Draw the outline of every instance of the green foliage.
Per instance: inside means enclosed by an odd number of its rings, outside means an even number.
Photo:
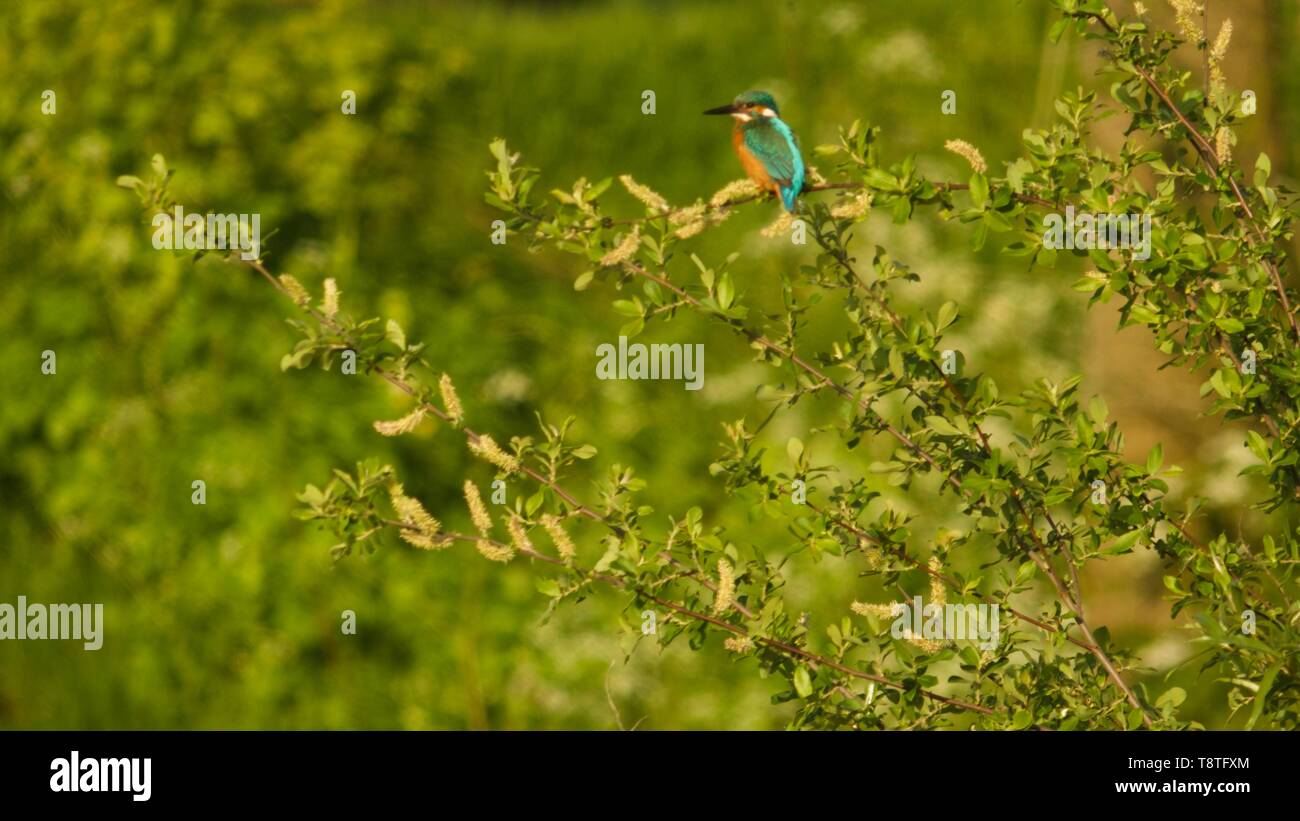
[[[621,290],[641,285],[644,297],[615,300],[613,310],[634,320],[620,331],[635,336],[650,322],[687,309],[715,319],[745,339],[780,381],[765,384],[772,408],[752,430],[743,419],[727,426],[729,447],[710,469],[731,491],[785,524],[800,550],[864,554],[862,574],[893,588],[905,572],[921,568],[961,599],[994,603],[1017,618],[996,648],[986,652],[888,635],[870,620],[828,626],[829,650],[786,612],[781,569],[789,554],[766,545],[731,543],[721,530],[703,531],[696,516],[656,533],[625,503],[591,511],[565,492],[553,505],[558,516],[585,515],[610,530],[609,548],[590,572],[570,560],[548,590],[584,590],[594,577],[630,592],[634,608],[660,603],[695,641],[708,626],[732,633],[732,649],[789,680],[793,689],[774,698],[801,701],[793,726],[944,726],[969,722],[991,727],[1180,727],[1181,687],[1154,693],[1124,681],[1131,655],[1086,621],[1079,573],[1086,565],[1138,549],[1155,550],[1167,567],[1173,614],[1193,614],[1205,647],[1197,659],[1229,682],[1228,706],[1254,705],[1247,726],[1294,727],[1300,714],[1294,666],[1297,643],[1294,568],[1300,543],[1289,529],[1269,535],[1262,550],[1223,534],[1203,544],[1187,528],[1192,512],[1172,508],[1159,446],[1140,467],[1122,460],[1122,435],[1099,399],[1082,408],[1076,378],[1005,394],[985,375],[951,377],[943,365],[943,330],[960,317],[950,302],[934,316],[896,311],[890,295],[898,283],[920,278],[878,246],[863,265],[849,246],[866,209],[853,207],[858,188],[901,223],[928,209],[973,227],[973,248],[1008,233],[1003,249],[1045,270],[1056,267],[1056,253],[1043,242],[1046,215],[1069,206],[1101,213],[1151,213],[1156,226],[1149,259],[1129,248],[1084,252],[1096,269],[1077,284],[1096,302],[1122,297],[1121,322],[1148,325],[1172,365],[1215,368],[1205,387],[1218,393],[1214,413],[1259,421],[1268,434],[1250,431],[1250,446],[1273,490],[1267,509],[1295,504],[1300,334],[1280,267],[1294,214],[1288,198],[1268,186],[1268,157],[1255,162],[1254,186],[1244,187],[1228,149],[1235,111],[1225,98],[1207,103],[1168,62],[1177,40],[1140,22],[1121,23],[1103,4],[1064,1],[1064,27],[1105,42],[1117,108],[1107,108],[1082,89],[1057,101],[1058,124],[1024,133],[1026,152],[1003,176],[988,175],[977,157],[967,185],[930,181],[911,157],[887,166],[880,160],[880,128],[853,125],[818,155],[836,158],[838,205],[808,199],[801,214],[821,251],[814,264],[782,276],[783,313],[767,314],[739,302],[730,275],[689,253],[693,267],[676,262],[690,238],[727,218],[736,204],[725,196],[677,208],[628,179],[623,184],[648,206],[645,218],[616,219],[601,209],[609,179],[532,197],[539,174],[497,140],[487,202],[510,214],[510,229],[584,260],[577,288],[599,281]],[[939,538],[927,564],[923,537],[863,479],[831,467],[809,471],[802,443],[790,447],[791,474],[769,475],[755,436],[785,409],[829,397],[842,405],[837,431],[850,451],[865,439],[892,438],[896,449],[872,471],[903,490],[924,486],[951,497],[966,526]],[[828,294],[839,298],[848,324],[828,353],[807,354],[799,345],[805,304]],[[1088,147],[1088,130],[1097,119],[1123,112],[1131,118],[1127,138],[1115,157]],[[951,555],[993,548],[999,556],[972,578],[944,571]],[[1041,582],[1055,599],[1031,617],[1012,605]],[[787,501],[794,478],[810,483],[805,511]],[[1239,350],[1258,356],[1258,370],[1243,366]],[[1154,174],[1154,192],[1139,182],[1144,169]]]
[[[13,4],[0,28],[0,64],[16,81],[0,91],[4,174],[0,246],[18,283],[3,303],[3,362],[31,362],[33,345],[59,349],[59,379],[18,377],[18,400],[0,405],[0,520],[16,549],[0,557],[0,576],[48,599],[108,601],[106,649],[71,661],[60,647],[0,646],[0,722],[8,726],[290,727],[615,726],[602,684],[621,619],[627,665],[610,674],[619,700],[648,726],[1293,726],[1295,722],[1294,345],[1271,266],[1285,272],[1292,204],[1267,161],[1208,170],[1188,129],[1133,68],[1149,72],[1207,141],[1243,123],[1225,98],[1208,103],[1171,61],[1175,41],[1138,23],[1095,23],[1096,4],[1067,4],[1051,35],[1106,37],[1115,105],[1066,94],[1051,129],[1030,129],[1007,169],[940,181],[952,122],[916,103],[934,92],[911,2],[873,5],[869,31],[837,9],[681,5],[655,51],[629,47],[664,10],[618,3],[549,13],[476,5],[390,4],[358,11],[341,2],[259,11],[193,2],[166,8],[123,2],[85,13],[57,3]],[[1075,285],[1095,304],[1119,304],[1178,365],[1200,371],[1219,416],[1248,424],[1249,489],[1268,488],[1244,529],[1222,500],[1193,500],[1162,451],[1129,455],[1110,410],[1068,375],[1081,303],[1040,243],[1043,215],[1070,202],[1098,211],[1150,209],[1157,232],[1151,260],[1093,257]],[[615,175],[625,170],[686,202],[727,179],[725,137],[667,117],[666,100],[714,103],[773,71],[800,78],[781,108],[811,146],[863,111],[882,126],[849,126],[815,158],[832,181],[866,188],[805,197],[816,254],[757,248],[751,220],[767,203],[631,211]],[[992,144],[1030,119],[1017,69],[1034,64],[1049,26],[1029,3],[972,14],[952,4],[935,4],[928,19],[964,43],[957,89]],[[1157,637],[1193,632],[1200,654],[1176,667],[1138,662],[1143,630],[1109,630],[1082,617],[1078,579],[1141,554],[1159,555],[1174,619],[1152,628]],[[157,205],[172,188],[187,207],[259,211],[279,232],[258,264],[158,254],[113,180]],[[591,349],[618,333],[706,341],[712,388],[708,400],[591,380]],[[890,603],[934,584],[952,601],[1003,605],[1003,640],[993,650],[892,639],[887,617],[852,613],[849,599]],[[484,539],[459,504],[463,481],[506,480],[509,500]],[[610,100],[612,76],[633,76],[661,93],[658,126]],[[263,309],[274,270],[311,285],[287,330]],[[1134,119],[1133,143],[1107,155],[1086,138],[1106,110]],[[454,421],[437,382],[452,373],[470,413]],[[820,45],[782,56],[735,45],[761,39]],[[60,117],[42,121],[32,105],[47,84],[59,88]],[[485,226],[499,216],[513,229],[506,249],[488,247]],[[379,440],[370,420],[411,421],[407,437]],[[483,141],[497,133],[485,206],[481,202]],[[338,115],[340,88],[358,88],[362,117]],[[1008,296],[1035,309],[1002,323],[993,308]],[[488,463],[478,430],[511,432]],[[189,481],[209,479],[208,508],[189,506]],[[341,609],[358,611],[361,637],[339,637]],[[338,312],[326,312],[326,276],[346,292]],[[287,515],[298,492],[299,517],[331,531],[324,539]],[[430,528],[408,503],[417,495],[441,521]],[[1259,359],[1254,375],[1234,367],[1248,343]],[[339,374],[340,352],[358,353],[358,376]],[[642,635],[642,611],[659,614],[658,635]],[[577,550],[566,557],[550,532],[557,525]],[[1148,192],[1132,172],[1146,168],[1162,185]],[[1240,632],[1245,607],[1258,615],[1255,636]],[[942,371],[944,349],[957,351],[957,374]],[[792,504],[794,481],[807,483],[807,505]],[[1093,480],[1106,481],[1106,503],[1093,503]],[[1255,216],[1244,219],[1230,173]],[[1137,710],[1104,662],[1128,681]],[[601,265],[622,244],[630,257]]]

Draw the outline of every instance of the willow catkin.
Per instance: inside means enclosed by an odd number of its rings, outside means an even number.
[[[623,175],[619,178],[621,183],[630,194],[641,202],[651,211],[660,212],[668,210],[670,206],[666,199],[648,187],[639,183],[630,175]]]
[[[514,556],[514,551],[508,547],[499,544],[490,539],[484,538],[480,538],[476,543],[477,550],[486,558],[492,561],[504,563],[509,562]]]
[[[375,421],[373,425],[374,429],[383,436],[391,437],[406,434],[416,429],[425,416],[425,408],[418,407],[405,416],[397,420],[383,421]]]
[[[335,278],[327,278],[324,282],[324,296],[321,310],[324,315],[329,318],[335,317],[339,310],[339,299],[340,293]]]
[[[475,439],[469,441],[468,446],[473,453],[491,464],[508,473],[513,473],[519,469],[518,460],[512,455],[507,453],[501,449],[490,435],[482,434]]]
[[[278,278],[279,283],[289,297],[297,304],[301,306],[308,304],[311,300],[310,295],[297,279],[289,274],[281,274]]]
[[[439,389],[444,407],[444,411],[453,425],[457,425],[463,420],[463,410],[457,393],[450,377],[447,373],[442,373],[439,382]]]
[[[471,481],[467,480],[464,485],[463,491],[473,524],[480,535],[485,537],[491,532],[493,523],[476,485]]]
[[[735,579],[733,566],[725,559],[720,559],[717,566],[718,580],[712,611],[715,615],[723,613],[732,606],[735,600]]]
[[[563,558],[572,558],[576,553],[575,545],[563,528],[560,518],[552,514],[546,514],[541,517],[541,524],[555,545],[559,555]]]
[[[975,172],[982,174],[987,172],[987,165],[980,151],[970,143],[959,139],[946,141],[945,146],[947,150],[964,158]]]
[[[526,530],[521,519],[517,516],[511,515],[507,520],[506,526],[515,550],[520,553],[529,553],[536,551],[527,535]]]
[[[603,256],[600,261],[600,265],[606,267],[614,267],[632,258],[639,246],[640,242],[639,226],[635,226],[623,235],[618,244]]]

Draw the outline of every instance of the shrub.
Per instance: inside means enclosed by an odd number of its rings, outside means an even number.
[[[532,561],[551,608],[611,588],[627,600],[630,631],[666,643],[683,636],[696,648],[717,634],[731,652],[790,685],[773,699],[798,702],[794,727],[1182,728],[1183,689],[1133,681],[1140,661],[1087,616],[1080,580],[1088,567],[1134,551],[1154,551],[1163,563],[1171,613],[1197,632],[1199,670],[1227,684],[1228,707],[1246,711],[1245,727],[1294,728],[1300,715],[1294,570],[1300,549],[1290,521],[1300,490],[1297,463],[1300,327],[1285,278],[1296,205],[1289,193],[1272,185],[1270,160],[1262,154],[1245,168],[1233,155],[1233,128],[1247,113],[1227,89],[1221,66],[1231,29],[1212,40],[1183,12],[1180,35],[1153,29],[1144,17],[1123,20],[1099,0],[1053,0],[1061,14],[1052,38],[1071,32],[1101,45],[1113,101],[1080,90],[1060,97],[1054,126],[1024,131],[1024,154],[995,175],[969,143],[949,143],[972,167],[964,183],[927,178],[912,155],[890,162],[882,128],[856,121],[814,154],[833,168],[829,177],[809,184],[795,218],[781,217],[771,233],[806,232],[818,249],[806,264],[782,274],[780,306],[752,305],[734,273],[739,254],[709,261],[691,250],[695,237],[763,198],[741,182],[691,204],[675,205],[629,176],[619,182],[645,209],[629,217],[606,211],[613,177],[538,194],[541,175],[497,139],[486,197],[516,237],[578,259],[574,288],[614,288],[626,338],[690,312],[724,325],[772,375],[757,391],[755,416],[730,422],[710,471],[732,497],[770,519],[770,543],[739,543],[695,508],[662,516],[637,499],[644,485],[630,466],[611,465],[587,498],[573,487],[597,449],[572,439],[572,422],[539,421],[540,435],[508,437],[477,431],[442,366],[392,320],[352,317],[329,279],[318,304],[294,278],[274,275],[260,259],[245,263],[299,307],[301,339],[281,367],[327,366],[349,351],[359,367],[410,395],[410,414],[374,423],[380,434],[400,437],[430,419],[442,420],[500,478],[524,480],[532,492],[498,513],[484,502],[481,478],[464,482],[470,528],[448,528],[405,490],[394,468],[369,461],[302,492],[300,516],[332,528],[338,558],[388,542],[436,552],[464,542],[493,562]],[[1067,250],[1090,267],[1072,286],[1093,304],[1119,300],[1122,325],[1146,325],[1168,363],[1207,375],[1202,392],[1224,420],[1248,420],[1245,446],[1271,492],[1255,503],[1277,526],[1256,545],[1224,532],[1203,538],[1197,500],[1173,498],[1160,445],[1136,465],[1123,455],[1123,436],[1101,397],[1080,396],[1078,377],[1006,391],[985,374],[969,373],[944,334],[958,322],[979,323],[950,301],[931,311],[899,308],[896,289],[923,276],[882,248],[854,240],[871,210],[886,210],[898,224],[929,216],[966,225],[975,251],[991,242],[1050,276]],[[880,601],[857,601],[837,621],[815,626],[786,605],[793,557],[841,556],[858,570],[845,587],[887,591]],[[813,450],[828,434],[820,428],[789,439],[783,459],[768,452],[764,438],[774,421],[811,402],[836,408],[840,448],[851,454],[883,439],[892,450],[860,472],[853,463],[821,465]],[[1066,213],[1150,217],[1149,247],[1055,248],[1044,241]],[[908,621],[917,588],[928,606],[954,605],[958,614],[992,613],[989,635],[931,633],[932,617]],[[1088,144],[1092,125],[1110,115],[1128,118],[1124,145],[1109,154]],[[843,310],[829,347],[808,342],[812,310],[830,300]],[[894,502],[901,492],[954,521],[931,536]],[[1191,45],[1207,54],[1204,89],[1171,61],[1177,49]],[[170,208],[165,172],[148,181],[126,180],[152,209]]]

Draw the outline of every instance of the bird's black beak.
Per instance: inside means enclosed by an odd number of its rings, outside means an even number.
[[[708,115],[729,115],[735,113],[739,110],[735,103],[717,107],[704,111],[703,114]]]

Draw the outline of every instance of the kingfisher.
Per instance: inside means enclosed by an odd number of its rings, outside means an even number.
[[[733,135],[733,146],[748,177],[761,189],[778,195],[787,211],[793,212],[797,198],[804,188],[805,168],[796,137],[788,125],[780,119],[778,106],[772,95],[763,91],[748,91],[741,94],[730,104],[710,109],[702,113],[709,115],[730,115],[736,120]]]

